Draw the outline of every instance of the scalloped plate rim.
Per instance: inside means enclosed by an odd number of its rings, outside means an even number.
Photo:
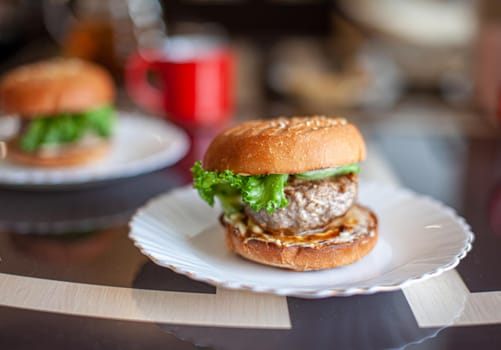
[[[299,287],[295,288],[271,287],[264,288],[257,286],[207,276],[199,273],[195,270],[182,268],[173,264],[162,261],[143,247],[134,231],[134,226],[137,222],[139,215],[145,213],[160,201],[176,193],[192,190],[191,186],[186,186],[174,189],[151,199],[141,208],[136,211],[129,224],[130,230],[129,237],[142,254],[151,259],[155,264],[168,268],[177,273],[187,276],[192,279],[216,286],[234,290],[240,290],[304,298],[322,298],[336,296],[366,295],[375,293],[399,290],[419,281],[423,281],[441,274],[456,267],[472,248],[472,244],[474,240],[474,234],[464,218],[458,215],[456,211],[437,200],[429,196],[418,194],[409,189],[387,184],[381,184],[370,181],[364,181],[361,186],[376,186],[398,192],[415,200],[421,200],[441,210],[451,219],[461,226],[464,234],[464,243],[461,249],[447,262],[425,273],[411,275],[397,283],[380,283],[370,287],[330,288],[320,289]]]

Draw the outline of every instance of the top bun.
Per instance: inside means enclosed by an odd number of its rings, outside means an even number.
[[[63,112],[75,113],[112,103],[115,92],[112,78],[106,70],[94,64],[76,59],[58,58],[21,66],[7,73],[0,81],[0,106],[3,113],[13,113],[25,118],[31,118],[43,116],[49,117],[55,114]]]
[[[312,117],[299,117],[249,121],[225,130],[216,137],[209,146],[204,158],[204,165],[205,170],[219,171],[230,170],[237,174],[248,175],[271,174],[291,174],[346,165],[358,162],[365,158],[365,145],[362,135],[354,125],[341,118],[329,118],[318,116]]]

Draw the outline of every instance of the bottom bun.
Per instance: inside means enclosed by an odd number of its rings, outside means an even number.
[[[16,141],[9,142],[8,149],[8,158],[14,162],[25,165],[45,167],[61,167],[82,165],[94,162],[102,158],[108,154],[110,149],[110,142],[108,141],[100,140],[98,141],[83,145],[79,144],[62,146],[50,155],[45,155],[40,152],[29,153],[24,151],[19,148]]]
[[[369,209],[359,205],[355,205],[342,217],[338,218],[323,232],[318,232],[310,235],[296,236],[278,236],[265,233],[246,217],[242,216],[231,219],[225,217],[221,220],[226,229],[226,240],[229,249],[245,258],[262,264],[300,271],[318,270],[343,266],[357,261],[369,253],[374,247],[378,239],[378,224],[376,215]]]

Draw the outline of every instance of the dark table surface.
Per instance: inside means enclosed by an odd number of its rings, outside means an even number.
[[[166,323],[148,322],[84,315],[70,311],[71,307],[54,312],[43,311],[44,297],[50,299],[52,282],[58,288],[70,288],[75,283],[93,286],[122,287],[127,291],[148,290],[203,295],[216,294],[216,287],[195,281],[154,264],[135,247],[128,237],[128,221],[133,213],[153,196],[190,182],[189,167],[200,154],[194,151],[175,166],[131,178],[79,188],[39,190],[1,187],[0,195],[0,349],[186,349],[204,347],[219,349],[375,349],[398,348],[421,349],[500,349],[501,342],[501,141],[496,132],[477,132],[463,123],[452,128],[438,116],[433,120],[422,120],[415,124],[405,124],[406,117],[402,115],[400,124],[384,118],[360,118],[360,124],[369,143],[382,157],[385,167],[400,184],[422,194],[430,195],[452,207],[469,222],[476,236],[473,249],[455,270],[469,292],[458,317],[464,312],[470,313],[460,323],[431,326],[420,324],[405,294],[398,291],[348,297],[336,297],[314,300],[287,297],[286,302],[290,326],[284,328],[216,326],[206,322],[202,325],[172,322]],[[33,292],[26,298],[36,301],[16,307],[5,306],[10,297],[4,294],[6,289],[24,293],[23,280],[39,284],[41,289]],[[199,305],[193,305],[186,312],[196,313]],[[78,295],[79,302],[86,304],[86,295]],[[203,144],[204,140],[198,137],[191,141]],[[38,310],[33,309],[33,302],[42,305]],[[430,306],[438,301],[429,299]],[[71,284],[56,284],[62,280]],[[76,296],[66,303],[76,302]]]

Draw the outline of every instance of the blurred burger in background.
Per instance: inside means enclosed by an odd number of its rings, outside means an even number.
[[[3,115],[16,115],[21,121],[18,133],[8,142],[8,157],[13,161],[27,165],[48,167],[69,166],[84,164],[98,160],[108,153],[115,118],[113,104],[115,89],[111,75],[104,69],[94,64],[77,59],[58,58],[21,66],[5,74],[0,81],[0,105]]]

